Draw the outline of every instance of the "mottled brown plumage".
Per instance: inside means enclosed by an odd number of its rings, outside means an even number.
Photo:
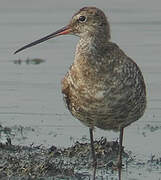
[[[120,131],[120,146],[117,166],[120,168],[122,164],[122,157],[121,159],[122,150],[123,130],[124,128],[140,118],[144,113],[146,106],[146,90],[144,80],[141,71],[135,62],[129,57],[114,43],[110,41],[110,28],[109,23],[104,13],[100,9],[93,7],[86,7],[79,10],[72,18],[69,24],[65,27],[45,37],[19,49],[16,53],[24,49],[56,36],[66,34],[72,34],[80,37],[80,39],[76,49],[74,62],[62,81],[62,93],[64,94],[64,98],[68,108],[72,115],[78,119],[90,129],[90,133],[92,153],[94,161],[94,172],[93,179],[95,179],[96,163],[93,141],[93,129],[95,126],[102,129],[109,130]]]
[[[141,71],[134,61],[130,58],[114,43],[109,41],[110,34],[109,25],[103,12],[96,8],[92,7],[88,7],[80,10],[72,19],[70,23],[70,28],[75,30],[72,31],[81,37],[76,49],[74,64],[73,63],[65,77],[62,81],[62,91],[65,96],[65,98],[68,108],[72,114],[74,116],[86,125],[92,128],[96,126],[102,129],[120,130],[120,127],[125,127],[137,120],[143,115],[146,105],[146,93],[144,80]],[[81,16],[86,16],[87,18],[83,25],[77,19]]]

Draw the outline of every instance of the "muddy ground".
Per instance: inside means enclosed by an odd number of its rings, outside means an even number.
[[[12,129],[7,127],[2,127],[1,125],[0,130],[1,134],[7,134],[6,142],[4,144],[4,141],[0,143],[0,179],[3,180],[61,180],[65,179],[70,180],[87,180],[91,178],[92,170],[92,160],[90,148],[90,143],[75,142],[75,144],[70,147],[66,148],[59,148],[53,145],[49,148],[43,147],[43,145],[35,146],[33,143],[29,146],[24,146],[16,145],[12,144],[10,136],[12,133]],[[117,158],[118,148],[118,142],[114,141],[108,142],[107,139],[102,137],[94,143],[96,151],[97,160],[98,162],[97,179],[103,180],[104,179],[108,180],[109,178],[112,180],[112,178],[117,179],[118,172],[112,168],[113,162],[114,164]],[[132,173],[131,167],[142,169],[147,169],[147,171],[161,170],[161,157],[156,159],[154,155],[146,162],[142,162],[132,155],[132,153],[123,151],[123,161],[124,165],[122,171]],[[141,180],[141,173],[140,178]]]

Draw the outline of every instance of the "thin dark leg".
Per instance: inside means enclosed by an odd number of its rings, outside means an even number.
[[[123,169],[119,168],[118,171],[118,179],[121,180],[121,170]]]
[[[123,150],[122,146],[123,138],[123,133],[124,129],[122,126],[120,129],[119,145],[119,149],[118,158],[117,167],[120,168],[122,167],[122,150]]]
[[[97,166],[97,162],[96,158],[94,145],[93,136],[93,130],[94,129],[90,128],[89,127],[90,135],[91,148],[93,160],[93,180],[95,180],[96,170]]]

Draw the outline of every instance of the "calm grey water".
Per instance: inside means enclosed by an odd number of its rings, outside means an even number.
[[[78,38],[73,36],[67,36],[56,38],[47,42],[43,43],[16,55],[12,53],[22,46],[54,31],[67,24],[74,13],[83,6],[96,6],[102,9],[109,18],[111,26],[112,41],[116,42],[126,53],[135,60],[142,70],[147,85],[148,101],[148,106],[144,117],[129,127],[125,129],[124,140],[124,145],[126,150],[130,150],[141,162],[145,162],[154,154],[156,158],[161,156],[161,143],[160,139],[161,133],[161,70],[161,0],[155,0],[151,1],[147,0],[135,1],[137,0],[120,0],[119,1],[109,0],[96,1],[98,0],[77,1],[71,0],[67,3],[62,0],[57,1],[55,0],[19,0],[7,1],[0,0],[0,84],[0,124],[13,128],[13,143],[25,145],[33,144],[42,144],[49,147],[53,144],[60,146],[68,146],[78,139],[89,139],[88,128],[84,127],[79,121],[74,119],[65,107],[61,94],[60,81],[73,61],[75,48]],[[21,65],[14,64],[14,60],[21,59],[25,61],[28,58],[41,58],[47,61],[38,65],[22,63]],[[95,139],[105,135],[109,140],[114,140],[118,138],[118,133],[109,132],[96,129],[95,134]],[[155,176],[157,180],[161,175],[154,172],[149,173],[145,172],[143,176],[139,176],[138,179],[151,179]],[[132,178],[126,174],[125,179]],[[138,172],[133,176],[137,179]]]

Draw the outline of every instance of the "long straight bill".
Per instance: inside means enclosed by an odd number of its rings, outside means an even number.
[[[52,38],[56,37],[56,36],[68,34],[70,33],[70,28],[67,26],[64,27],[51,34],[44,37],[29,44],[22,47],[13,53],[15,54],[25,49],[33,46],[40,43]]]

